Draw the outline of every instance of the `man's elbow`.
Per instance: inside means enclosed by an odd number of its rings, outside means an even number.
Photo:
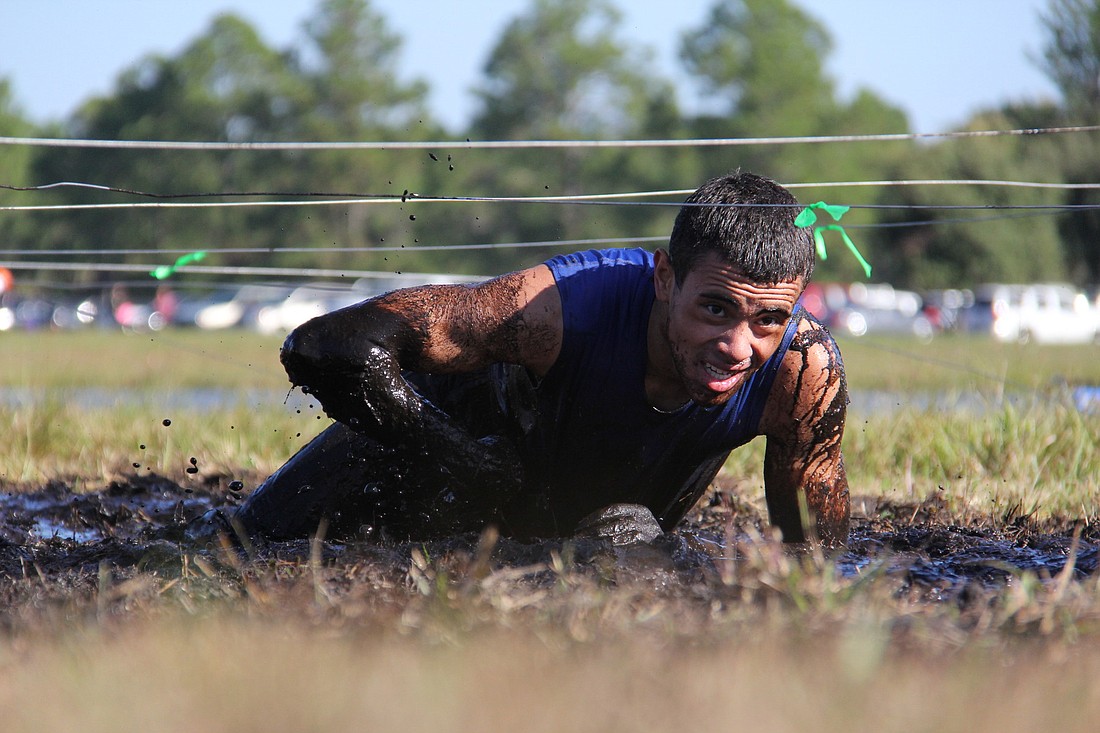
[[[327,325],[323,320],[326,316],[313,319],[296,328],[286,337],[280,350],[280,360],[292,384],[296,386],[305,386],[313,384],[319,374],[323,371],[325,360],[333,355],[332,338]]]

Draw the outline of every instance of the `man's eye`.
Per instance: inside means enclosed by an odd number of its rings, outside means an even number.
[[[715,304],[707,304],[703,306],[707,313],[712,316],[720,316],[724,315],[725,310],[721,305]]]

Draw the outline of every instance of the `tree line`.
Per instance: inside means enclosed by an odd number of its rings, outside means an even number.
[[[502,30],[485,63],[468,129],[449,133],[427,109],[428,83],[401,78],[401,39],[367,0],[322,0],[305,24],[301,43],[272,49],[249,23],[234,14],[221,15],[177,55],[143,57],[119,76],[111,94],[87,100],[65,120],[38,127],[23,118],[8,82],[0,77],[0,135],[104,139],[238,142],[691,139],[893,134],[910,132],[905,113],[866,88],[843,100],[825,69],[833,43],[823,23],[792,0],[716,0],[701,26],[682,33],[678,52],[684,70],[707,92],[705,111],[688,114],[679,108],[671,81],[659,75],[646,51],[623,37],[621,14],[610,0],[534,0]],[[514,197],[689,189],[710,176],[741,167],[787,182],[965,179],[1092,183],[1100,166],[1100,135],[1094,132],[865,143],[560,149],[321,150],[140,150],[0,145],[0,183],[15,187],[78,180],[161,194],[248,192],[352,193],[397,196],[409,192],[442,197]],[[70,210],[0,213],[0,242],[5,250],[69,250],[88,254],[114,249],[205,250],[221,265],[496,273],[535,262],[548,252],[504,247],[471,252],[428,249],[428,245],[486,244],[667,236],[675,206],[544,204],[464,201],[431,203],[409,198],[388,205]],[[877,205],[851,211],[843,222],[875,268],[874,279],[914,288],[961,287],[992,281],[1070,280],[1082,285],[1100,281],[1100,195],[1088,188],[1042,189],[970,185],[933,187],[799,188],[800,200]],[[1045,45],[1036,62],[1062,92],[1059,102],[1014,103],[976,113],[962,129],[1008,130],[1090,125],[1100,121],[1100,0],[1051,0],[1042,17]],[[0,188],[0,204],[69,204],[134,200],[133,196],[66,189],[29,193]],[[838,253],[820,265],[820,279],[849,280],[860,276],[853,262]],[[77,283],[92,284],[112,275],[86,270],[65,275]],[[149,254],[131,254],[112,261],[149,262]],[[1071,210],[1012,208],[1067,205]],[[265,253],[225,251],[251,248],[269,248]]]

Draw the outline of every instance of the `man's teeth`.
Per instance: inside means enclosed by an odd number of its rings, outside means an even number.
[[[721,370],[709,364],[704,364],[704,367],[708,374],[720,380],[724,380],[732,376],[734,370]]]

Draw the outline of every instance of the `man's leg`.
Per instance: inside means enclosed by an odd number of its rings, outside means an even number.
[[[388,506],[394,497],[385,497],[386,489],[400,478],[401,464],[392,451],[338,423],[334,423],[302,448],[249,495],[236,513],[235,520],[248,535],[274,540],[302,539],[316,533],[324,518],[328,536],[348,536],[366,526],[377,528],[396,507]]]
[[[231,520],[250,536],[278,541],[305,538],[317,533],[324,519],[326,537],[425,539],[481,530],[485,524],[499,520],[499,509],[495,497],[483,495],[478,487],[460,487],[432,457],[386,446],[337,422],[326,429],[300,450],[249,495]]]

